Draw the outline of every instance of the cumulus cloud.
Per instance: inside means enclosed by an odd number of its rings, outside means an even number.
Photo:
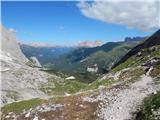
[[[106,22],[107,23],[123,25],[127,27],[128,28],[135,28],[144,31],[146,31],[154,29],[160,27],[160,4],[158,0],[145,1],[124,1],[118,0],[110,1],[112,0],[108,0],[104,1],[100,1],[88,2],[82,1],[77,4],[77,5],[84,16]]]

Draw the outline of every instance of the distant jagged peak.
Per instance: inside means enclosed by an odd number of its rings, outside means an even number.
[[[148,37],[146,36],[147,37],[142,37],[138,36],[136,37],[126,37],[124,41],[125,42],[137,42],[135,43],[140,42],[144,40]]]
[[[75,45],[78,47],[96,47],[100,46],[104,44],[105,43],[100,40],[95,40],[97,41],[80,41]]]

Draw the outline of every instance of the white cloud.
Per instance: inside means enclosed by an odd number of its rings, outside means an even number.
[[[18,32],[13,28],[9,28],[9,31],[13,33],[14,33]]]
[[[56,46],[50,43],[44,42],[31,42],[29,43],[24,43],[22,44],[26,44],[30,46],[37,47],[54,47]]]
[[[118,0],[110,1],[112,0],[107,0],[105,1],[95,1],[90,3],[82,1],[77,4],[81,11],[84,16],[102,21],[103,21],[107,23],[117,24],[126,26],[128,28],[135,28],[143,31],[147,31],[152,29],[160,27],[160,2],[157,1],[159,0],[152,0],[144,1],[146,0],[140,1],[126,1]]]
[[[22,33],[26,35],[30,35],[28,36],[34,35],[30,32],[23,32],[18,30],[19,31],[18,32]],[[16,30],[13,28],[9,28],[8,30],[13,33],[17,33],[17,30]]]
[[[23,34],[30,36],[34,35],[31,33],[33,32],[23,32]]]

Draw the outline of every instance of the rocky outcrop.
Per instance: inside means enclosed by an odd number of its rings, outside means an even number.
[[[2,49],[0,52],[0,57],[1,67],[0,65],[1,71],[1,87],[2,85],[1,92],[1,97],[0,102],[2,105],[5,104],[20,100],[24,100],[34,98],[40,97],[41,98],[46,98],[47,96],[40,88],[43,86],[47,85],[49,80],[52,79],[52,81],[59,79],[61,79],[60,78],[53,74],[51,76],[50,74],[43,71],[40,71],[39,68],[32,67],[27,65],[28,61],[28,60],[23,54],[20,49],[19,45],[14,35],[6,29],[4,28],[2,28],[2,40],[1,38],[2,44]],[[39,65],[37,62],[36,60],[36,64]]]
[[[15,33],[13,33],[5,28],[1,25],[0,26],[2,36],[1,43],[1,50],[3,51],[9,56],[15,57],[16,59],[22,62],[27,62],[28,60],[24,55],[20,49],[20,47],[18,42],[14,34]]]
[[[92,67],[87,67],[87,71],[92,73],[96,73],[98,70],[97,64],[96,64]]]
[[[36,57],[32,56],[33,57],[30,57],[31,62],[36,66],[38,67],[42,67],[40,63]]]
[[[72,80],[77,79],[73,76],[71,76],[64,79],[68,80]]]
[[[148,37],[126,37],[125,40],[125,42],[133,44],[133,43],[137,43],[141,42],[147,38]]]

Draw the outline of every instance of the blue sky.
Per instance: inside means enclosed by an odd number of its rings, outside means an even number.
[[[132,37],[137,36],[143,36],[150,35],[155,30],[147,31],[142,31],[135,28],[131,29],[128,29],[125,25],[121,24],[108,23],[104,21],[96,19],[92,19],[91,17],[87,17],[84,15],[79,7],[77,7],[78,2],[63,2],[61,1],[57,2],[53,1],[47,2],[35,2],[31,1],[25,2],[13,2],[9,1],[11,2],[2,2],[2,24],[7,28],[16,30],[16,35],[19,41],[27,43],[34,42],[44,42],[52,44],[61,45],[66,45],[73,44],[79,41],[91,41],[100,40],[105,42],[122,40],[126,37],[128,36]]]

